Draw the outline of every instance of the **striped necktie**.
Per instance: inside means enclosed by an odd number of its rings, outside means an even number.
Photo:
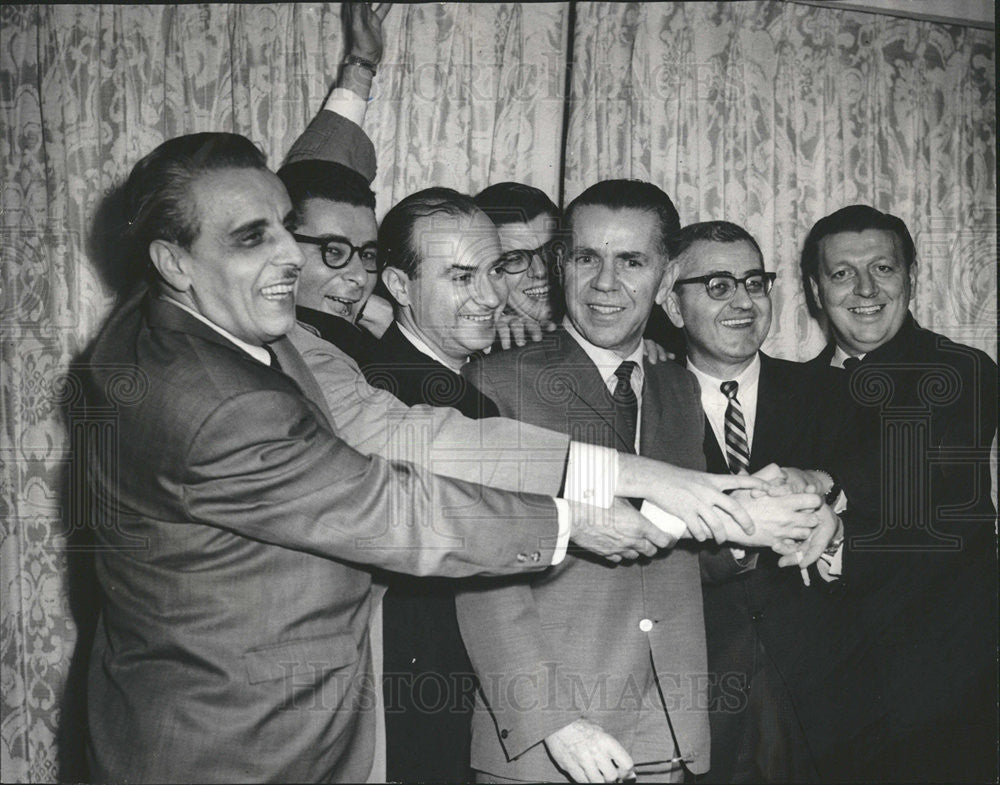
[[[729,400],[725,414],[725,441],[727,462],[733,474],[749,474],[749,448],[745,422],[741,406],[737,398],[738,382],[734,381],[726,381],[721,384],[720,388],[722,392]]]

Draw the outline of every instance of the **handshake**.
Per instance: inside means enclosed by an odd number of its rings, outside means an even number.
[[[674,518],[675,526],[655,524],[633,507],[618,498],[608,510],[572,502],[573,518],[571,538],[576,545],[615,561],[653,555],[660,549],[673,546],[679,538],[690,537],[702,542],[709,539],[739,547],[767,547],[782,555],[778,565],[804,568],[815,562],[842,533],[841,520],[823,500],[833,481],[826,473],[770,465],[752,475],[718,475],[682,468],[637,456],[621,455],[616,489],[619,497],[638,497],[657,507],[655,519]],[[641,511],[650,512],[645,503]]]

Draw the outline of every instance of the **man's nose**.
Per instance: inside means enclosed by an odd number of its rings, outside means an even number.
[[[527,272],[528,277],[533,279],[540,280],[547,279],[548,275],[548,269],[546,263],[540,252],[535,251],[531,257],[531,263]]]
[[[734,308],[745,310],[753,309],[753,302],[747,291],[744,283],[737,282],[734,294],[729,304]]]
[[[591,286],[597,290],[606,291],[611,291],[617,288],[618,284],[617,275],[617,271],[613,260],[606,260],[601,263],[600,271],[591,281]]]
[[[304,265],[305,257],[299,244],[290,232],[282,228],[281,233],[277,241],[277,256],[276,263],[278,264],[291,266],[298,270]]]
[[[854,289],[854,293],[862,297],[872,297],[878,293],[878,286],[873,276],[867,270],[863,270],[857,275]]]
[[[498,308],[502,302],[506,299],[507,295],[506,284],[501,280],[494,280],[485,275],[477,276],[472,293],[473,298],[477,304],[492,310]]]
[[[347,265],[343,270],[342,277],[346,280],[362,288],[367,281],[367,273],[360,259],[357,254],[353,254]]]

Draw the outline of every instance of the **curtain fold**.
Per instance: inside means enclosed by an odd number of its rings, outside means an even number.
[[[602,177],[634,177],[655,181],[675,199],[683,222],[724,218],[743,224],[760,240],[769,267],[779,273],[768,352],[791,359],[809,358],[823,344],[820,329],[807,315],[796,268],[801,242],[814,220],[845,204],[864,201],[902,216],[914,233],[919,259],[915,312],[920,322],[996,355],[996,191],[995,40],[991,31],[790,3],[759,0],[739,3],[576,3],[571,54],[568,3],[426,4],[393,7],[385,26],[386,50],[365,124],[378,153],[378,216],[406,194],[434,183],[472,193],[493,182],[516,179],[569,199]],[[94,525],[67,476],[74,456],[62,410],[78,392],[69,367],[95,335],[113,302],[114,286],[91,229],[104,196],[144,154],[168,137],[198,131],[231,129],[260,144],[274,166],[320,106],[343,54],[339,4],[15,5],[0,5],[0,143],[3,149],[0,200],[0,510],[0,760],[5,780],[51,782],[79,771],[81,673],[70,669],[78,627],[73,529]],[[564,96],[565,68],[572,63],[572,92]],[[93,591],[93,577],[83,573],[83,591]]]
[[[774,296],[774,322],[765,350],[794,360],[816,355],[824,341],[820,326],[808,316],[798,272],[798,255],[806,234],[815,220],[846,204],[866,202],[904,218],[913,233],[920,261],[914,311],[921,323],[995,354],[996,284],[995,78],[985,70],[996,62],[992,33],[982,30],[787,3],[745,2],[737,3],[580,3],[573,56],[574,77],[567,147],[566,194],[570,199],[598,179],[626,176],[649,180],[663,187],[676,203],[683,223],[724,218],[746,226],[760,241],[767,265],[779,274]]]

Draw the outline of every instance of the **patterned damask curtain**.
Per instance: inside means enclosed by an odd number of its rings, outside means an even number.
[[[770,265],[780,274],[769,351],[788,358],[810,357],[822,343],[818,327],[806,317],[796,270],[797,249],[813,220],[843,204],[864,200],[903,216],[915,233],[920,261],[915,311],[921,322],[996,354],[995,53],[992,32],[779,2],[577,4],[573,31],[569,4],[430,4],[394,7],[387,20],[385,56],[365,125],[379,152],[378,214],[410,191],[434,183],[474,192],[489,183],[514,178],[571,198],[602,176],[650,178],[674,197],[684,221],[725,218],[745,224],[760,240]],[[0,495],[0,761],[4,781],[52,781],[79,777],[81,665],[72,655],[94,586],[86,555],[72,552],[73,526],[86,526],[69,461],[72,452],[60,406],[72,400],[75,387],[62,377],[94,336],[112,304],[114,288],[87,234],[102,196],[147,152],[171,135],[208,130],[237,130],[260,144],[274,165],[322,102],[342,53],[338,5],[0,6],[0,119],[3,171],[0,199],[0,328],[2,332]],[[572,103],[567,107],[564,88],[568,41],[573,37]]]
[[[676,202],[682,223],[725,218],[747,227],[760,242],[769,269],[777,270],[772,329],[764,350],[781,357],[801,360],[815,356],[824,343],[820,326],[809,318],[798,274],[798,256],[809,227],[821,217],[847,204],[863,202],[903,217],[915,238],[919,262],[914,312],[920,323],[996,355],[996,185],[995,44],[993,32],[791,3],[743,2],[739,3],[579,3],[575,33],[572,113],[569,122],[566,180],[568,200],[600,178],[629,176],[659,183]]]

